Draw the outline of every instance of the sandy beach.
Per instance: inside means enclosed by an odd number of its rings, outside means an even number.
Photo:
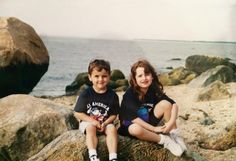
[[[201,148],[199,145],[199,140],[201,140],[202,135],[206,135],[210,137],[219,134],[225,128],[235,122],[236,116],[235,117],[236,109],[235,107],[236,103],[236,83],[228,83],[227,85],[229,90],[231,94],[231,98],[225,99],[216,100],[212,101],[198,102],[196,100],[197,95],[202,88],[191,88],[186,85],[171,86],[165,87],[166,93],[175,100],[179,106],[179,114],[178,125],[181,130],[181,133],[188,146],[190,150],[198,152],[201,155],[208,160],[215,161],[232,161],[236,159],[236,147],[224,151],[220,151]],[[212,118],[215,123],[207,126],[201,125],[201,122],[204,118],[204,112],[208,114],[210,118]]]

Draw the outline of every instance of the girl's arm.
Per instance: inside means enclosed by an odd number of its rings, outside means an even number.
[[[174,123],[177,119],[178,117],[178,106],[175,102],[175,104],[173,104],[171,112],[171,116],[170,120],[172,120],[172,118]]]
[[[172,105],[171,114],[170,120],[165,124],[165,127],[163,131],[165,133],[169,133],[170,131],[176,123],[176,122],[178,115],[178,107],[176,103]]]

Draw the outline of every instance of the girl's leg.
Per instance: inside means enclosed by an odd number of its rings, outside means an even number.
[[[163,116],[165,123],[166,123],[172,118],[170,117],[175,117],[171,115],[172,110],[172,106],[174,106],[169,102],[165,100],[163,100],[161,101],[157,104],[156,105],[154,108],[154,116],[157,118],[161,118]],[[172,124],[174,125],[172,125],[171,129],[176,129],[177,127],[175,119],[173,123]]]
[[[136,137],[141,140],[143,140],[155,142],[159,143],[160,141],[160,137],[159,135],[155,133],[145,129],[139,125],[137,124],[131,124],[128,129],[128,130],[130,134],[131,135]]]
[[[164,115],[164,120],[167,124],[170,121],[172,125],[170,129],[168,130],[170,133],[170,137],[174,139],[181,147],[184,152],[185,150],[186,152],[187,148],[182,138],[179,136],[177,127],[176,122],[175,120],[177,116],[177,114],[178,108],[176,104],[174,105],[173,105],[167,101],[166,100],[162,100],[156,105],[154,109],[154,113],[155,117],[160,118]],[[171,116],[172,108],[176,108],[174,114],[173,112]],[[176,116],[174,116],[175,114]]]
[[[141,125],[135,124],[131,124],[128,129],[130,135],[137,137],[138,139],[148,141],[155,142],[162,145],[169,150],[170,150],[171,153],[177,156],[181,156],[183,152],[183,151],[179,145],[172,139],[169,136],[165,135],[159,135],[155,133],[145,129],[140,126]]]

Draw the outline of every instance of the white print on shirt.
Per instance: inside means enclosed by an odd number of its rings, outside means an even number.
[[[87,114],[91,116],[89,117],[91,117],[101,122],[102,122],[106,121],[104,120],[107,116],[108,114],[108,110],[111,108],[106,105],[100,102],[92,102],[89,104],[87,104]]]
[[[144,104],[142,105],[144,106],[148,106],[146,107],[153,108],[154,106],[154,104],[152,103],[146,103]]]

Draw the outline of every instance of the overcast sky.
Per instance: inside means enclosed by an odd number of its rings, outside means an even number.
[[[35,29],[38,34],[57,36],[73,36],[87,38],[125,39],[153,39],[176,40],[189,40],[212,41],[232,41],[236,42],[236,0],[150,0],[0,0],[0,16],[14,16],[31,25]]]

